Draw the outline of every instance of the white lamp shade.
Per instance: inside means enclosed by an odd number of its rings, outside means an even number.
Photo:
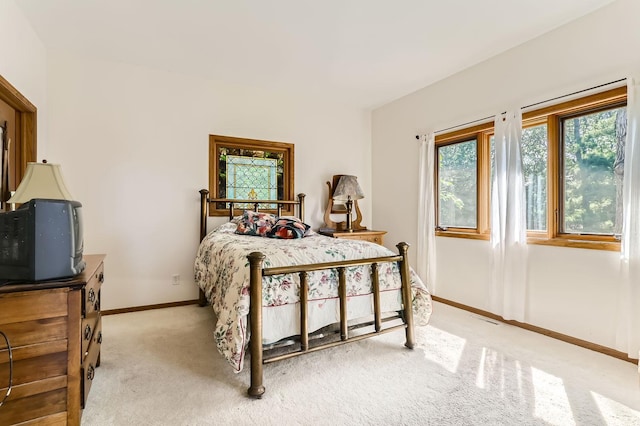
[[[59,164],[29,162],[24,176],[13,196],[8,201],[8,203],[25,203],[35,198],[48,199],[74,200],[66,187],[61,173],[61,169]]]
[[[346,201],[349,199],[355,200],[364,198],[364,194],[362,190],[357,181],[357,177],[350,175],[344,175],[340,177],[340,178],[333,194],[333,199],[340,201]]]

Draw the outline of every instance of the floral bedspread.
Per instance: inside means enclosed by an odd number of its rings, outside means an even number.
[[[194,269],[196,283],[205,293],[212,306],[217,318],[214,333],[215,342],[219,351],[231,364],[237,373],[242,370],[245,351],[249,339],[248,318],[250,300],[249,289],[249,263],[246,255],[257,250],[265,255],[264,268],[389,256],[397,254],[382,246],[364,241],[331,238],[315,234],[300,239],[282,240],[235,234],[236,224],[226,223],[212,231],[204,238],[197,252]],[[299,299],[299,283],[298,274],[267,277],[263,278],[263,306],[277,306],[297,303]],[[309,300],[321,300],[338,297],[338,278],[335,269],[308,273]],[[425,286],[418,276],[411,270],[414,318],[416,324],[423,325],[428,322],[431,312],[431,298]],[[347,268],[348,297],[371,293],[370,267],[366,266]],[[401,288],[400,275],[397,262],[379,264],[379,278],[381,291]]]

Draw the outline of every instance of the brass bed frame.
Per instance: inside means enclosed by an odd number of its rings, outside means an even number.
[[[252,252],[248,256],[250,271],[250,327],[251,335],[249,346],[251,357],[251,383],[248,389],[248,395],[255,398],[261,398],[265,391],[263,383],[263,365],[273,362],[389,332],[404,329],[406,334],[405,347],[412,349],[414,345],[414,328],[412,307],[412,297],[410,285],[410,272],[407,254],[409,245],[401,241],[397,246],[399,255],[383,257],[269,268],[262,267],[265,256],[259,252]],[[263,347],[262,338],[262,277],[296,273],[300,276],[300,320],[299,349],[270,356],[270,352]],[[339,340],[327,341],[318,338],[319,343],[310,346],[310,335],[308,329],[307,309],[308,295],[308,272],[323,270],[336,269],[338,273],[340,317],[339,328]],[[346,267],[371,265],[371,275],[373,287],[374,320],[356,324],[349,323],[347,316],[347,298]],[[383,316],[380,310],[380,293],[378,273],[378,263],[398,262],[400,267],[402,299],[402,309],[392,316]],[[304,221],[304,202],[305,194],[299,194],[296,201],[270,200],[244,200],[217,198],[209,198],[209,191],[203,188],[200,192],[201,200],[200,241],[207,235],[207,221],[210,203],[225,203],[229,205],[229,219],[233,218],[236,204],[253,205],[255,211],[263,204],[277,205],[277,214],[281,215],[283,205],[294,205],[298,207],[298,217]],[[350,336],[349,331],[373,325],[373,331]],[[400,318],[402,324],[383,327],[382,323]],[[204,292],[200,289],[199,306],[205,306],[207,302]]]

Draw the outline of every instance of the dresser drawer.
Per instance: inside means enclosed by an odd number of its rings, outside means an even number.
[[[66,387],[39,393],[20,398],[8,399],[0,409],[0,425],[22,424],[37,425],[62,425],[67,423],[66,409],[67,405],[66,396]]]
[[[0,329],[6,334],[13,348],[45,342],[49,342],[67,339],[67,333],[68,321],[66,316],[61,317],[49,318],[0,325]],[[6,348],[6,343],[4,339],[0,338],[0,355]]]
[[[368,240],[375,243],[376,243],[380,245],[383,245],[383,237],[381,236],[373,236]]]
[[[355,234],[351,234],[353,235],[344,236],[340,237],[342,238],[354,240],[360,240],[367,241],[375,243],[382,245],[383,243],[383,236],[381,235],[371,235]]]
[[[82,374],[82,389],[81,396],[82,394],[81,407],[84,409],[92,383],[95,376],[99,358],[102,339],[101,320],[99,317],[88,349],[87,354],[82,364],[81,374]]]
[[[381,245],[385,244],[384,243],[384,236],[387,231],[366,230],[355,230],[351,232],[340,230],[335,230],[327,228],[321,228],[318,232],[323,235],[335,238],[347,239],[352,240],[358,240],[367,241]]]
[[[100,325],[100,317],[99,313],[95,313],[88,318],[82,320],[81,337],[81,362],[84,361],[87,356],[89,351],[89,347],[92,343],[96,334],[97,329]]]
[[[13,348],[12,352],[13,366],[13,385],[17,386],[27,383],[46,379],[59,376],[65,376],[67,372],[67,340],[36,344]],[[6,353],[0,353],[0,386],[5,386],[9,381],[9,360]]]
[[[380,235],[375,235],[363,236],[365,235],[354,238],[355,239],[362,240],[371,242],[376,243],[382,245],[383,243],[383,237]]]
[[[89,317],[94,313],[100,311],[100,294],[101,286],[104,280],[104,264],[101,263],[96,270],[88,280],[86,285],[82,290],[82,315],[85,319]]]
[[[19,292],[3,295],[0,299],[0,325],[15,323],[46,318],[65,317],[68,315],[67,297],[68,289],[56,289],[54,290],[44,290],[36,292]]]

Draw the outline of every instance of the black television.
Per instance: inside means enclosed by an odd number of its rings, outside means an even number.
[[[47,199],[32,199],[15,210],[0,213],[0,282],[29,282],[67,278],[75,276],[84,270],[83,245],[82,204],[76,201]]]

